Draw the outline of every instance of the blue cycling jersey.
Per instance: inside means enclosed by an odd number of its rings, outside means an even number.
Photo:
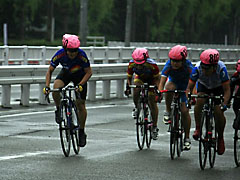
[[[83,50],[79,49],[78,50],[78,54],[75,59],[70,59],[67,55],[66,51],[63,48],[56,52],[56,54],[52,57],[51,62],[51,67],[52,65],[55,69],[59,64],[61,64],[63,68],[69,71],[69,73],[74,75],[82,77],[85,75],[84,68],[90,67],[90,63],[86,54]]]
[[[204,85],[207,89],[211,89],[216,88],[222,85],[222,83],[227,81],[229,80],[229,76],[225,65],[222,61],[219,61],[217,65],[216,71],[215,71],[209,76],[204,75],[203,71],[200,65],[201,62],[199,61],[194,68],[190,77],[191,80],[195,82],[197,81]]]
[[[171,60],[168,60],[165,65],[161,73],[161,76],[165,76],[169,78],[169,80],[175,83],[175,84],[179,84],[179,83],[187,85],[188,83],[189,77],[192,71],[193,67],[192,63],[188,60],[186,60],[182,67],[178,69],[173,69],[171,65]]]

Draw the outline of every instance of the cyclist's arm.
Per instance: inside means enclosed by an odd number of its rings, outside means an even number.
[[[230,85],[230,80],[227,81],[223,83],[222,84],[223,89],[224,93],[224,100],[223,104],[226,105],[228,104],[231,94]]]
[[[161,75],[160,83],[159,84],[158,89],[159,91],[163,90],[168,77],[166,76]]]
[[[51,65],[50,65],[46,74],[46,79],[45,77],[46,81],[46,84],[45,82],[46,87],[50,87],[51,80],[52,74],[55,69],[55,67],[54,67]]]
[[[83,85],[89,80],[92,75],[92,71],[91,67],[86,67],[88,68],[84,68],[84,70],[85,74],[83,78],[80,82],[80,83],[78,84]]]
[[[196,82],[190,79],[189,78],[188,87],[187,85],[186,93],[190,93],[188,92],[192,93],[193,90],[196,83]]]

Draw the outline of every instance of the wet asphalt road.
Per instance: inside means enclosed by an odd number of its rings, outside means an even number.
[[[226,151],[224,155],[216,157],[216,162],[214,168],[209,168],[209,163],[205,170],[201,172],[198,161],[198,142],[192,140],[192,149],[188,152],[183,152],[181,157],[174,160],[170,160],[169,149],[169,135],[167,132],[167,126],[162,123],[162,118],[164,109],[164,105],[159,105],[159,139],[152,142],[150,149],[145,148],[139,152],[136,142],[135,127],[135,123],[131,116],[131,112],[133,104],[130,98],[121,100],[99,101],[95,103],[87,102],[88,115],[86,131],[88,136],[88,141],[87,146],[81,149],[79,155],[75,155],[72,149],[68,158],[64,157],[61,148],[59,138],[58,127],[54,121],[54,108],[52,105],[42,106],[33,103],[29,108],[16,106],[11,109],[1,109],[0,112],[0,179],[22,179],[27,180],[44,179],[48,180],[59,179],[137,179],[176,179],[180,180],[191,179],[237,179],[240,175],[240,169],[235,167],[233,156],[233,129],[231,128],[233,113],[231,109],[226,112],[227,120],[227,125],[225,131],[225,135]],[[194,121],[192,121],[191,135],[193,133]]]

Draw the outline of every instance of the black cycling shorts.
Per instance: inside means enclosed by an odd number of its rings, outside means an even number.
[[[202,92],[203,92],[209,95],[212,94],[216,96],[223,95],[224,93],[222,86],[216,87],[218,88],[209,89],[204,86],[204,85],[199,82],[198,81],[197,88],[197,93]],[[215,99],[214,102],[215,105],[217,105],[221,104],[221,100],[219,99]]]
[[[74,74],[68,73],[70,72],[66,69],[62,69],[58,75],[57,75],[56,79],[59,79],[63,81],[64,82],[64,86],[66,86],[71,82],[73,82],[74,86],[78,85],[80,81],[81,81],[83,77],[78,76],[74,76]],[[82,86],[84,91],[80,92],[80,96],[79,98],[79,93],[75,93],[77,99],[81,99],[86,100],[87,90],[87,83]]]

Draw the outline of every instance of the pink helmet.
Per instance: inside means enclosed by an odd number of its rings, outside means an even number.
[[[185,46],[177,45],[173,47],[172,46],[171,50],[170,50],[168,55],[170,59],[177,60],[182,60],[186,59],[187,55],[187,47]]]
[[[145,59],[149,58],[148,50],[144,48],[137,48],[133,51],[132,56],[132,57],[135,63],[138,64],[142,64],[147,60]]]
[[[240,72],[240,59],[239,59],[236,64],[236,69],[239,74]]]
[[[219,60],[219,52],[215,49],[208,49],[204,51],[203,51],[200,56],[200,59],[202,63],[210,65],[213,64],[217,64]]]
[[[78,37],[79,36],[68,34],[67,34],[63,35],[62,43],[63,47],[63,48],[67,49],[65,48],[74,49],[81,47],[80,46],[80,41]]]

